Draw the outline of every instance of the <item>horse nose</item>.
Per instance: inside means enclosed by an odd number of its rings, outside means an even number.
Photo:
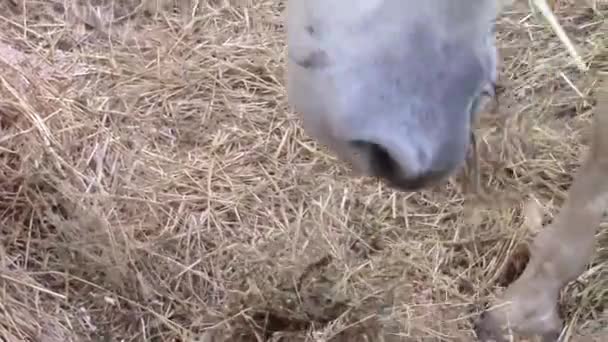
[[[436,162],[429,161],[422,151],[396,151],[378,143],[360,140],[351,141],[351,145],[360,155],[367,164],[367,168],[371,176],[380,178],[389,185],[400,190],[409,191],[413,191],[420,190],[436,183],[442,179],[454,169],[454,163]]]

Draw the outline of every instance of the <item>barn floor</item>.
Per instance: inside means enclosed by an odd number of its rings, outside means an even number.
[[[282,11],[286,1],[198,0],[195,16],[179,3],[176,9],[135,6],[139,1],[93,1],[90,8],[68,1],[7,0],[0,3],[0,341],[12,341],[473,341],[472,323],[486,303],[518,275],[526,261],[525,243],[557,212],[586,148],[593,107],[593,80],[577,71],[566,51],[545,22],[520,6],[500,18],[501,72],[499,110],[482,116],[478,133],[480,143],[482,192],[478,197],[468,194],[459,179],[432,190],[411,194],[397,193],[368,178],[358,178],[306,135],[285,103]],[[608,224],[599,229],[597,252],[587,271],[564,289],[561,307],[567,321],[565,335],[572,341],[608,341]],[[560,1],[556,14],[586,60],[599,65],[608,61],[601,49],[606,46],[606,2],[595,13],[579,2]]]

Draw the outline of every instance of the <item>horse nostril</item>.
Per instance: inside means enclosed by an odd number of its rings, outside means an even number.
[[[398,160],[391,154],[387,148],[380,144],[367,141],[355,140],[350,142],[352,147],[359,153],[366,164],[369,175],[383,179],[387,184],[397,189],[404,191],[414,191],[422,189],[429,186],[444,176],[445,171],[432,171],[430,169],[418,174],[408,175],[406,169],[402,166],[407,164],[409,161]]]
[[[356,140],[351,142],[351,145],[357,149],[369,163],[369,167],[373,175],[379,177],[390,179],[394,179],[395,177],[399,177],[399,172],[400,168],[397,162],[392,158],[387,149],[380,145],[379,144],[366,141]]]

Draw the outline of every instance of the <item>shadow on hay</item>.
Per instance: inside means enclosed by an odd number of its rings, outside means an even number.
[[[263,295],[252,289],[238,295],[227,305],[231,308],[227,316],[237,317],[226,324],[218,324],[215,329],[208,330],[203,341],[208,342],[233,341],[304,341],[312,330],[318,331],[335,324],[347,324],[328,339],[334,341],[377,341],[381,326],[377,316],[365,318],[362,310],[379,304],[372,299],[367,303],[356,305],[344,295],[337,292],[335,288],[335,282],[330,275],[331,271],[332,256],[325,256],[306,267],[296,280],[293,287],[281,289],[277,288],[268,291]]]

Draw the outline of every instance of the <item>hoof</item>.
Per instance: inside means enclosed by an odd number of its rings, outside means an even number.
[[[478,340],[482,342],[505,342],[516,341],[515,338],[517,331],[515,328],[504,325],[491,313],[484,311],[481,315],[478,321],[474,323],[474,330]],[[545,332],[540,335],[542,342],[558,342],[559,340],[561,328]]]
[[[510,334],[504,329],[502,329],[498,322],[485,310],[481,315],[479,319],[474,325],[474,330],[479,341],[484,342],[507,342]]]

